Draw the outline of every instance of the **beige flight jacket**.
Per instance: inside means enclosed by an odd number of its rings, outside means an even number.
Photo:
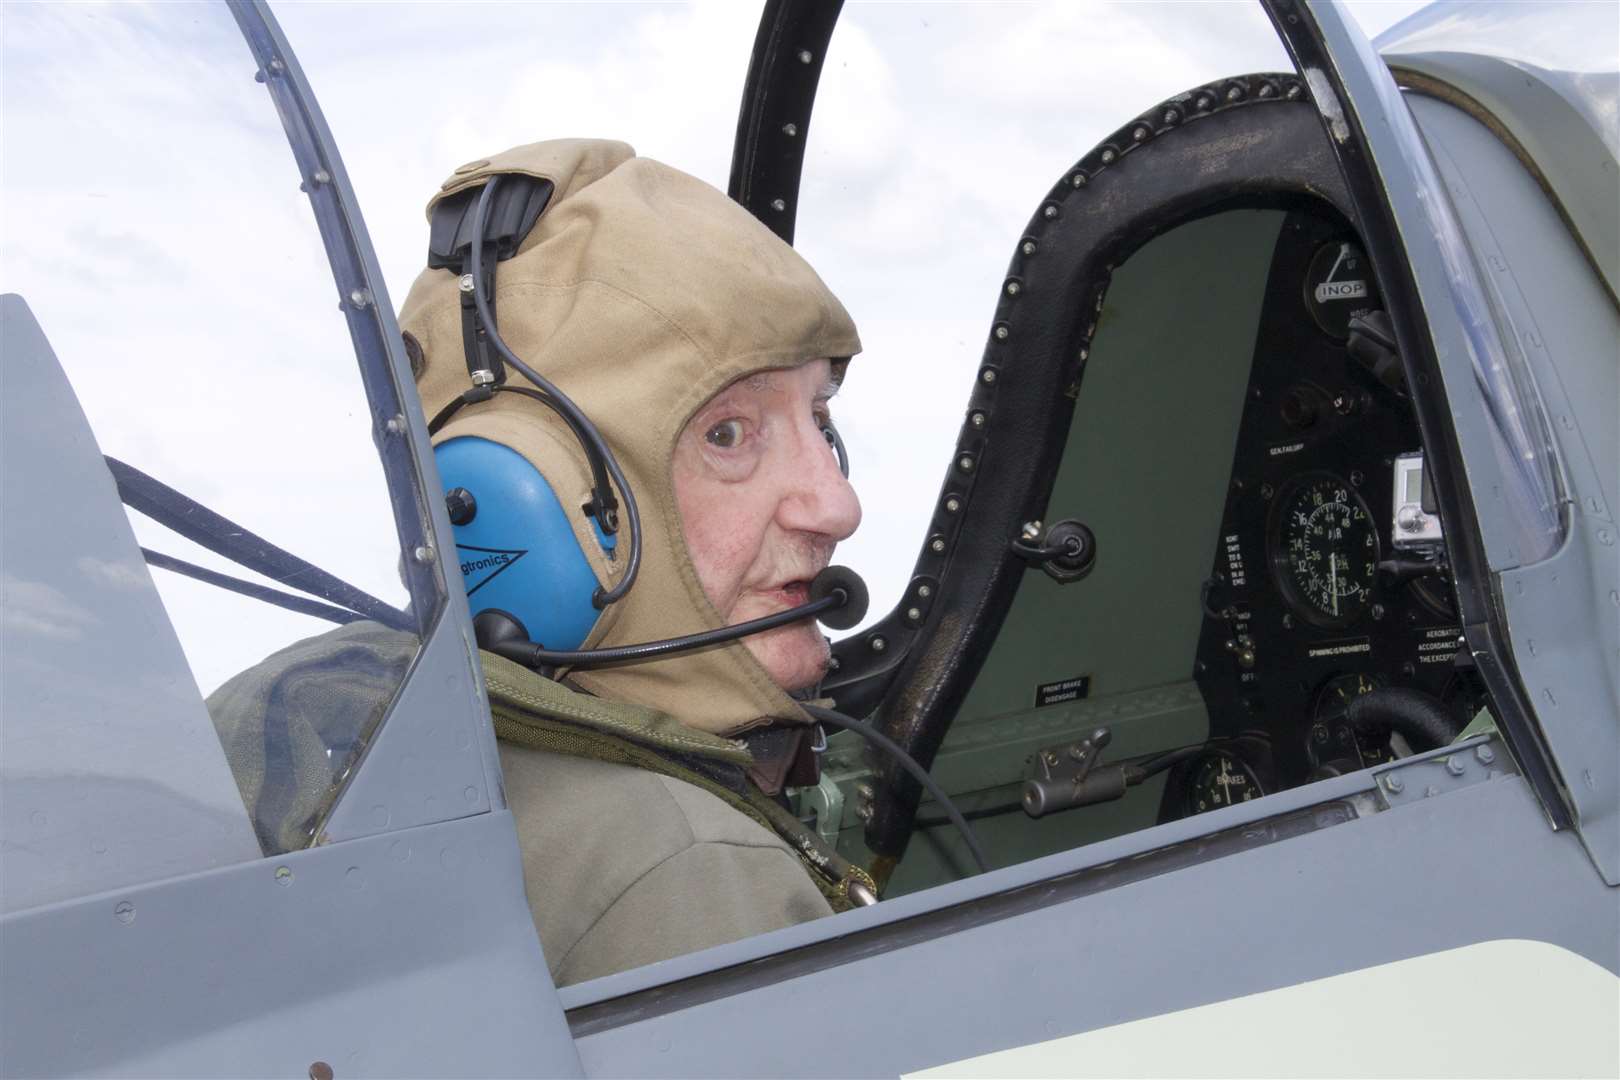
[[[582,981],[831,914],[830,907],[793,852],[780,838],[708,792],[688,783],[628,765],[588,760],[502,741],[500,750],[509,806],[516,817],[528,898],[552,975],[559,986]]]

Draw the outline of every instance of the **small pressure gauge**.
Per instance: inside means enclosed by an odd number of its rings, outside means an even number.
[[[1307,270],[1304,286],[1304,303],[1319,328],[1330,337],[1343,343],[1348,337],[1350,318],[1383,306],[1366,254],[1358,245],[1348,239],[1327,243],[1317,250]]]

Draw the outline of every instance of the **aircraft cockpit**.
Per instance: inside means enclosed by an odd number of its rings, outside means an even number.
[[[838,644],[829,692],[845,709],[871,713],[949,788],[995,864],[1002,866],[1449,744],[1475,719],[1486,699],[1462,638],[1437,505],[1424,467],[1423,442],[1382,297],[1325,133],[1293,73],[1229,78],[1187,90],[1136,116],[1057,177],[1012,248],[960,434],[904,598],[889,617]],[[957,831],[905,773],[837,739],[821,788],[801,793],[801,807],[854,850],[864,844],[901,892],[952,878],[973,867]]]

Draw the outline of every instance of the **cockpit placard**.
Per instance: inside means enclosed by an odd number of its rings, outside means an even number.
[[[1089,695],[1091,678],[1088,674],[1039,685],[1036,689],[1034,704],[1036,708],[1084,699]]]

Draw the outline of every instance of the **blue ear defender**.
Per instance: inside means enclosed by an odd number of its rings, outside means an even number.
[[[505,445],[472,435],[447,440],[435,448],[435,459],[445,489],[463,581],[472,613],[495,609],[519,620],[531,640],[554,649],[578,650],[601,614],[593,602],[599,584],[562,504],[543,475],[525,457]],[[601,550],[611,558],[617,542],[592,521]]]

